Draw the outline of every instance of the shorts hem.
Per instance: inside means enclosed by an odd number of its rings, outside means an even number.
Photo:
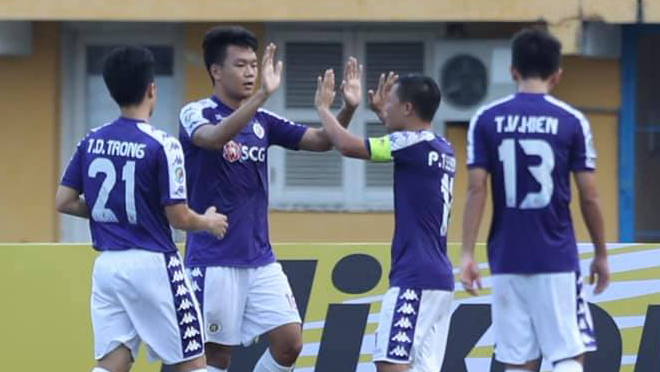
[[[302,321],[298,315],[297,319],[291,319],[283,321],[276,325],[271,325],[263,327],[263,330],[260,330],[258,334],[251,335],[245,339],[241,341],[241,345],[245,346],[249,346],[253,344],[255,338],[260,337],[265,334],[279,327],[284,326],[290,324],[298,324],[302,325]]]
[[[374,357],[373,359],[372,357],[372,362],[376,363],[377,362],[385,362],[393,364],[402,365],[408,365],[412,364],[412,360],[408,360],[406,361],[393,359],[386,357]]]
[[[152,362],[158,361],[160,360],[164,365],[168,365],[169,366],[178,364],[192,360],[204,356],[205,352],[203,346],[198,354],[183,358],[176,361],[170,362],[171,361],[166,361],[158,357],[153,357],[149,356],[148,358],[149,362],[154,363]]]
[[[511,359],[505,360],[505,358],[499,357],[496,352],[495,355],[495,359],[499,362],[504,364],[515,365],[523,365],[530,361],[539,360],[537,359],[542,358],[542,356],[539,352],[539,355],[531,359],[526,360],[522,361],[516,360],[515,361]]]
[[[592,352],[597,350],[597,346],[591,346],[587,347],[585,346],[579,351],[575,352],[565,353],[568,355],[565,356],[555,357],[551,359],[549,357],[548,360],[552,363],[556,363],[563,360],[573,359],[589,352]]]

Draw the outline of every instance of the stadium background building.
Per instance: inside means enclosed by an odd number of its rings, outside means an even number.
[[[660,29],[649,24],[660,21],[660,4],[656,1],[619,0],[503,1],[443,1],[423,0],[409,6],[397,1],[351,1],[315,2],[288,0],[277,2],[250,0],[238,6],[211,0],[182,1],[174,0],[123,1],[35,0],[27,1],[4,1],[0,10],[0,113],[2,119],[0,197],[0,242],[85,241],[86,225],[58,217],[52,207],[52,197],[62,170],[76,143],[88,129],[101,124],[116,114],[108,100],[100,74],[101,59],[112,45],[140,43],[152,47],[158,60],[158,102],[154,125],[178,133],[177,112],[184,103],[210,95],[210,84],[203,65],[200,44],[205,30],[219,23],[239,23],[254,31],[262,42],[275,41],[280,47],[278,55],[286,64],[283,84],[266,107],[294,120],[314,125],[317,120],[312,105],[314,75],[329,65],[339,69],[346,56],[356,55],[365,66],[367,87],[374,87],[377,73],[387,70],[424,72],[438,79],[446,95],[435,124],[455,146],[460,163],[464,161],[466,122],[479,104],[511,92],[506,39],[523,25],[544,19],[564,44],[564,79],[554,94],[584,111],[590,120],[599,155],[598,175],[609,241],[649,241],[660,237],[660,223],[654,216],[660,200],[653,195],[660,185],[658,166],[660,108],[657,101],[656,48],[651,46],[660,42]],[[271,201],[271,232],[273,241],[387,241],[392,233],[390,168],[340,158],[336,152],[322,155],[286,152],[275,149],[270,151]],[[460,166],[455,186],[454,222],[449,233],[450,240],[458,241],[466,172]],[[352,130],[363,135],[379,135],[383,130],[363,104],[352,124]],[[577,236],[583,241],[589,238],[581,221],[576,219]],[[487,227],[482,225],[482,240]]]

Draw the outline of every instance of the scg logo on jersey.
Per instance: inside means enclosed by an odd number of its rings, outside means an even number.
[[[244,145],[239,144],[234,141],[229,141],[223,148],[223,157],[228,161],[233,163],[238,160],[242,161],[241,162],[250,160],[256,162],[264,162],[266,158],[266,147],[253,146],[251,147]]]

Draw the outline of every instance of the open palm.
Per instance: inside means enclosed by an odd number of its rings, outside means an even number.
[[[354,57],[350,57],[345,68],[341,90],[342,90],[342,95],[346,106],[354,108],[358,106],[361,100],[362,92],[361,80],[363,68]]]

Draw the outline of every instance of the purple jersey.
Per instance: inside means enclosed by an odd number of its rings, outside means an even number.
[[[394,161],[394,190],[395,230],[391,250],[390,286],[424,289],[454,290],[454,281],[451,263],[447,256],[447,241],[446,237],[451,208],[453,183],[456,163],[452,146],[442,138],[428,131],[417,132],[396,132],[380,138],[371,138],[366,142],[372,162]]]
[[[267,151],[269,146],[278,145],[295,151],[306,129],[261,108],[236,137],[225,145],[221,151],[206,150],[193,144],[192,137],[195,130],[204,125],[222,125],[222,119],[232,114],[233,110],[214,97],[187,104],[180,112],[180,138],[186,159],[189,204],[191,208],[201,213],[210,206],[215,206],[219,212],[227,215],[229,226],[225,236],[221,239],[204,232],[188,233],[186,244],[186,265],[199,266],[260,267],[276,261],[269,241],[267,220],[268,204],[268,176]]]
[[[177,139],[138,120],[120,118],[110,123],[92,130],[79,143],[60,184],[72,188],[83,194],[89,211],[93,247],[98,251],[140,249],[157,252],[175,252],[176,248],[172,239],[170,227],[163,206],[186,202],[184,159],[182,149]]]
[[[570,195],[570,172],[591,171],[595,169],[595,152],[589,124],[583,114],[566,104],[548,95],[540,94],[518,93],[481,108],[472,119],[468,132],[467,149],[467,166],[485,168],[491,175],[493,215],[488,241],[488,252],[490,268],[493,273],[545,273],[575,271],[579,269],[576,243],[569,209]]]

